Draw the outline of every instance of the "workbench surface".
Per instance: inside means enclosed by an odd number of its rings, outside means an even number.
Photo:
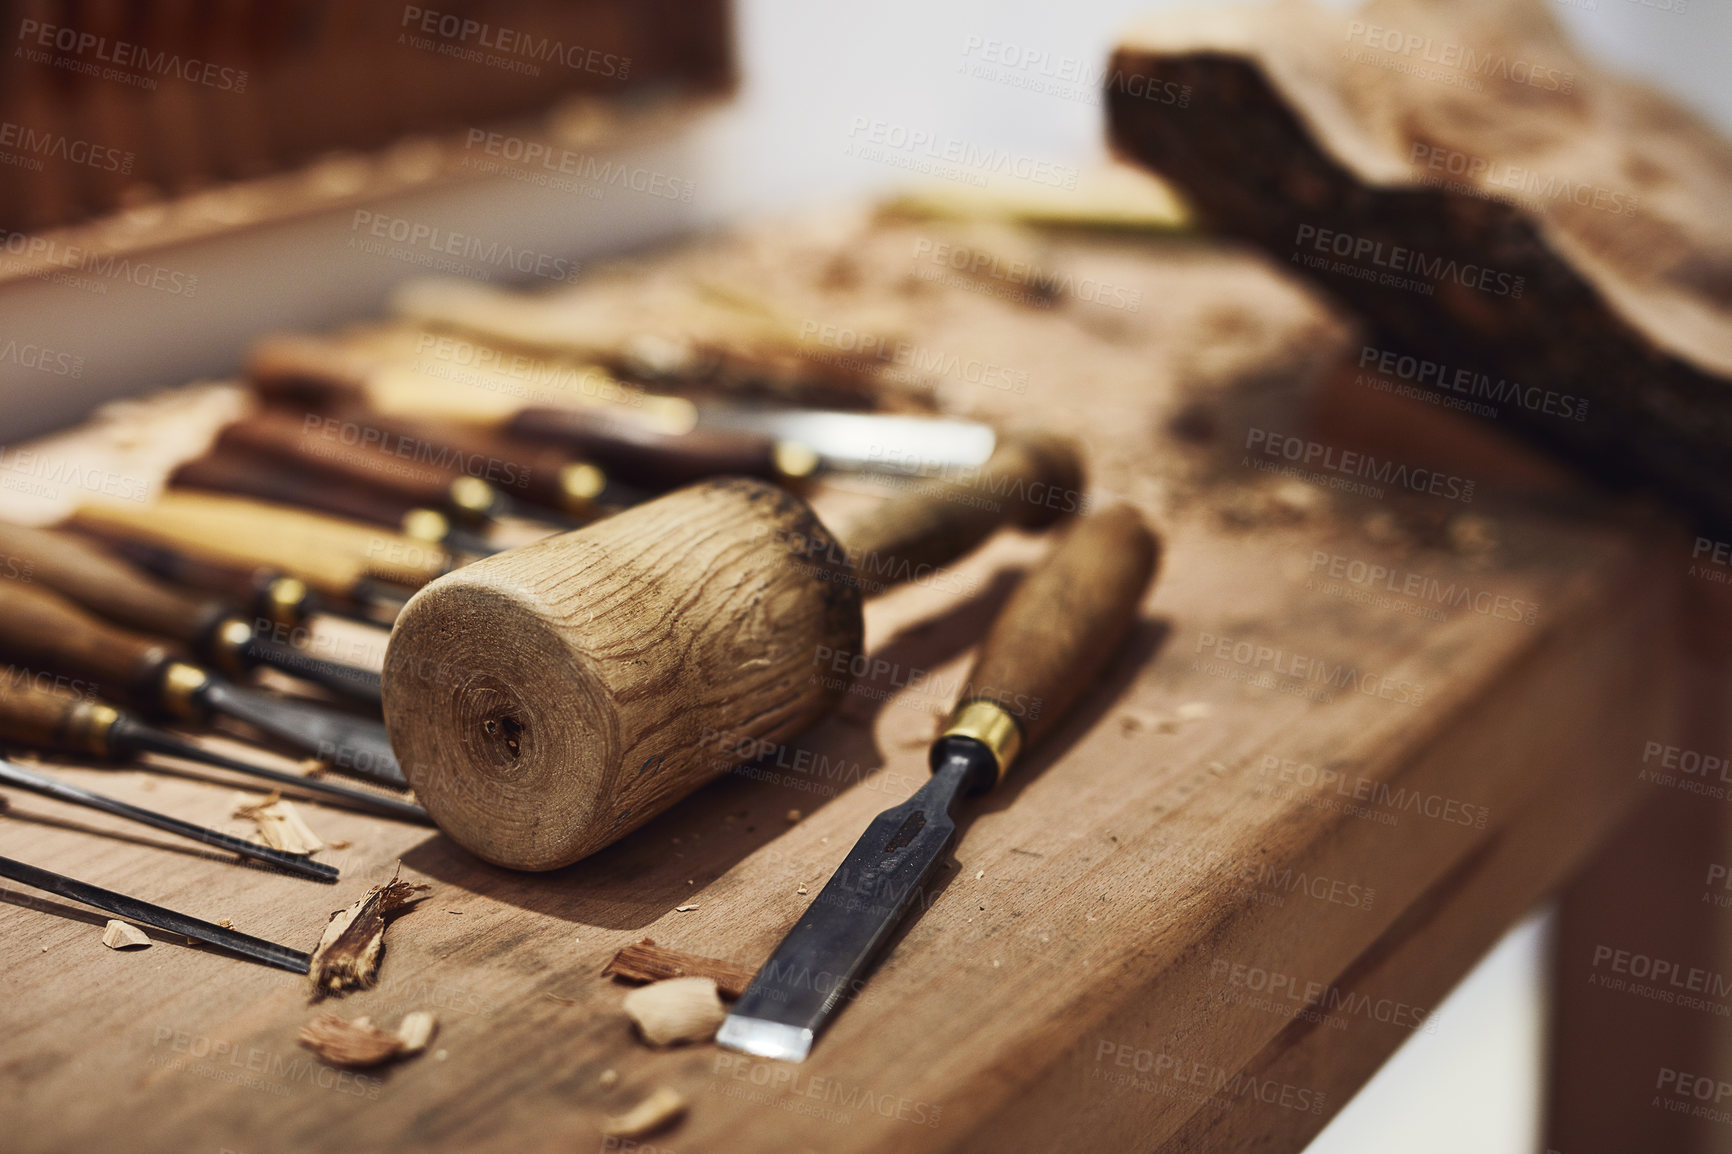
[[[685,1096],[687,1116],[643,1145],[673,1151],[1063,1150],[1179,1147],[1295,1149],[1316,1132],[1510,924],[1566,877],[1655,786],[1639,779],[1645,742],[1692,743],[1691,682],[1676,653],[1684,603],[1702,593],[1676,536],[1494,447],[1443,462],[1396,458],[1476,481],[1471,501],[1394,490],[1359,495],[1271,472],[1271,436],[1347,447],[1347,427],[1381,404],[1407,429],[1450,418],[1328,367],[1360,344],[1315,298],[1251,256],[1181,239],[1024,239],[994,228],[844,215],[716,241],[655,259],[757,290],[847,357],[851,333],[896,334],[952,411],[1070,432],[1088,445],[1096,499],[1136,502],[1167,543],[1157,584],[1101,684],[998,792],[970,803],[942,888],[802,1066],[763,1061],[704,1044],[657,1052],[637,1041],[604,963],[637,940],[754,966],[767,956],[876,812],[903,799],[925,775],[926,747],[965,673],[971,647],[1042,540],[1005,534],[955,568],[868,605],[869,669],[831,720],[706,788],[600,855],[547,875],[485,866],[434,831],[301,803],[343,879],[333,888],[249,868],[96,814],[23,794],[10,796],[0,852],[309,950],[329,915],[393,873],[432,888],[389,928],[379,986],[313,1007],[306,981],[153,932],[151,948],[120,953],[100,942],[106,916],[15,887],[0,893],[0,1083],[6,1151],[529,1152],[609,1149],[599,1126],[663,1085]],[[427,1054],[380,1070],[343,1072],[321,1063],[295,1036],[323,1008],[393,1027],[409,1010],[434,1010],[439,1031]],[[212,772],[67,769],[67,779],[234,831],[237,782]],[[45,452],[110,454],[111,468],[145,469],[135,437],[69,435]],[[1007,270],[1019,259],[1075,275],[1038,299]],[[822,512],[871,499],[869,485],[844,481],[816,498]],[[176,413],[230,411],[219,389],[181,397]],[[13,503],[27,517],[73,495],[59,490]],[[149,426],[148,405],[123,414],[129,429]]]

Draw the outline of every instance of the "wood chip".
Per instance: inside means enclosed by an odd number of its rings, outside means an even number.
[[[314,988],[314,997],[355,988],[365,988],[374,985],[383,950],[383,939],[387,916],[412,901],[416,892],[431,887],[402,882],[395,873],[389,883],[371,888],[367,895],[346,909],[334,912],[312,956],[309,978]]]
[[[269,847],[291,853],[309,854],[325,848],[325,843],[309,828],[292,802],[283,800],[278,792],[274,791],[262,800],[238,806],[234,812],[234,817],[252,820],[257,828],[258,840]]]
[[[602,976],[612,976],[628,982],[651,982],[680,977],[705,977],[713,980],[722,996],[739,998],[755,974],[752,969],[729,962],[657,946],[651,939],[646,938],[639,944],[627,946],[617,952],[602,972]]]
[[[676,907],[674,912],[689,912],[697,910],[700,907],[695,903],[681,905]]]
[[[601,1131],[605,1137],[637,1138],[648,1135],[680,1118],[686,1112],[686,1102],[678,1092],[668,1087],[660,1087],[625,1114],[606,1117]]]
[[[107,922],[102,939],[104,945],[111,949],[145,948],[151,945],[151,941],[141,929],[129,923],[116,919],[112,919]]]
[[[713,979],[701,977],[681,977],[653,983],[634,990],[625,996],[623,1007],[634,1022],[644,1040],[655,1046],[668,1046],[697,1041],[706,1041],[713,1037],[727,1014],[717,994],[717,984]]]
[[[431,1039],[436,1029],[436,1019],[430,1011],[416,1011],[406,1015],[396,1033],[378,1029],[366,1015],[349,1021],[332,1012],[324,1012],[300,1031],[299,1042],[331,1064],[355,1069],[376,1066],[394,1058],[411,1056],[422,1051]]]

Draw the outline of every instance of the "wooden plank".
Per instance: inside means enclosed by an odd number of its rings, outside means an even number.
[[[18,856],[306,947],[331,911],[403,863],[404,877],[435,888],[390,931],[381,985],[338,1006],[390,1027],[412,1008],[441,1013],[434,1053],[383,1071],[338,1076],[293,1042],[314,1011],[296,980],[165,942],[124,956],[100,947],[100,923],[65,917],[59,903],[12,895],[0,941],[0,1092],[20,1103],[12,1133],[24,1151],[82,1147],[122,1128],[149,1149],[536,1151],[600,1146],[600,1121],[666,1084],[689,1099],[686,1120],[650,1142],[672,1150],[1070,1149],[1080,1124],[1106,1150],[1212,1133],[1195,1080],[1148,1093],[1106,1082],[1122,1049],[1183,1057],[1193,1077],[1282,1069],[1272,1048],[1288,1020],[1253,1008],[1225,1012],[1216,959],[1405,990],[1407,959],[1436,940],[1419,909],[1461,923],[1461,942],[1412,978],[1429,1002],[1629,798],[1596,735],[1625,736],[1672,702],[1666,650],[1682,554],[1652,528],[1487,499],[1349,495],[1258,470],[1243,448],[1253,431],[1301,427],[1294,375],[1340,348],[1341,334],[1314,303],[1243,255],[1051,241],[1039,258],[1072,278],[1045,307],[1018,303],[993,276],[926,275],[938,244],[995,255],[1017,241],[963,226],[821,221],[658,258],[757,290],[793,317],[856,332],[894,331],[925,352],[950,410],[1034,423],[1087,441],[1096,494],[1136,501],[1164,526],[1164,574],[1103,685],[1002,790],[971,809],[948,881],[803,1066],[764,1062],[702,1046],[654,1053],[635,1041],[603,965],[636,940],[755,967],[875,815],[924,777],[925,745],[964,676],[969,649],[1039,540],[1009,534],[936,580],[901,590],[868,607],[868,649],[880,658],[834,717],[590,859],[547,875],[486,868],[438,835],[308,806],[346,876],[334,891],[112,836],[106,819],[21,799],[8,829]],[[66,775],[206,821],[225,822],[230,795],[189,781],[71,770]],[[1326,1115],[1392,1043],[1352,1027],[1315,1062]],[[967,379],[969,360],[1015,367],[1022,393]],[[1494,894],[1520,841],[1534,889]],[[1586,765],[1570,807],[1543,804],[1571,764]],[[1135,310],[1077,295],[1083,281],[1118,286]],[[866,498],[852,482],[818,497],[821,511]],[[1245,1113],[1246,1139],[1299,1133]]]

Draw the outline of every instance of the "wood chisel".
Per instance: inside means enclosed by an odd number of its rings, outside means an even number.
[[[42,750],[113,761],[134,758],[143,753],[153,753],[241,773],[309,794],[316,800],[335,801],[400,819],[426,823],[430,821],[424,810],[408,801],[229,757],[144,723],[130,713],[95,700],[61,693],[34,684],[28,672],[14,667],[0,670],[0,741],[15,742]]]
[[[252,624],[233,612],[226,602],[177,589],[73,534],[0,522],[0,554],[14,562],[5,569],[17,580],[38,582],[109,621],[141,632],[159,635],[185,644],[225,673],[239,675],[262,663],[376,706],[379,701],[379,676],[373,671],[318,658],[291,646],[257,636]]]
[[[228,851],[316,881],[334,883],[339,877],[338,868],[314,860],[303,854],[291,853],[255,843],[67,783],[0,757],[0,785],[23,789],[64,802],[93,809],[171,833],[216,848]]]
[[[974,663],[961,700],[929,753],[933,776],[910,800],[879,815],[738,1000],[716,1037],[723,1046],[764,1057],[802,1061],[816,1037],[860,982],[957,837],[953,810],[963,796],[987,791],[1001,782],[1018,755],[1046,733],[1097,675],[1126,636],[1157,566],[1158,542],[1131,507],[1118,505],[1076,523],[1016,589],[993,625]]]
[[[0,876],[48,893],[162,930],[219,947],[251,960],[299,974],[309,973],[311,964],[310,954],[240,932],[9,858],[0,857]]]
[[[382,724],[307,702],[240,688],[211,671],[180,658],[177,646],[109,624],[50,590],[15,581],[0,581],[0,654],[27,668],[58,671],[86,681],[86,688],[106,697],[140,699],[186,720],[201,720],[214,712],[240,720],[295,749],[314,755],[335,769],[400,788],[407,785]]]

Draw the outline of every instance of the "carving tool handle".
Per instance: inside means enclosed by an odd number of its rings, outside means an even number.
[[[179,658],[176,649],[163,642],[106,624],[54,592],[15,581],[0,581],[0,653],[35,672],[47,670],[94,682],[106,694],[123,694],[155,699],[165,669]]]
[[[393,493],[364,488],[338,478],[298,471],[295,466],[230,449],[221,449],[177,466],[167,479],[170,488],[233,495],[294,506],[383,527],[396,529],[414,506]]]
[[[414,506],[442,507],[454,499],[453,486],[467,475],[462,470],[440,462],[445,458],[440,446],[401,433],[393,434],[361,421],[317,414],[300,414],[269,407],[223,429],[215,443],[217,453],[242,458],[264,455],[304,474],[343,481],[396,495]]]
[[[1078,445],[1065,438],[1036,432],[1004,436],[987,464],[956,477],[929,480],[893,497],[845,527],[838,534],[868,594],[915,576],[922,569],[944,565],[970,552],[1000,527],[1043,528],[1080,507],[1086,477]]]
[[[107,734],[120,713],[111,707],[89,699],[51,688],[51,675],[46,683],[43,675],[13,666],[0,675],[0,739],[58,752],[103,757],[110,753]]]
[[[809,473],[815,462],[809,459],[795,461],[775,439],[755,433],[698,428],[682,434],[659,430],[638,419],[618,417],[598,410],[555,408],[526,408],[511,418],[503,428],[506,435],[527,440],[555,442],[596,463],[626,482],[657,489],[669,489],[715,475],[742,475],[776,480]]]
[[[0,575],[49,587],[104,618],[129,628],[160,635],[188,644],[200,644],[231,613],[221,599],[188,594],[74,536],[45,529],[0,523]]]
[[[934,749],[934,766],[940,764],[945,737],[969,737],[983,742],[995,755],[1000,781],[1019,752],[1044,736],[1091,683],[1126,636],[1158,565],[1159,541],[1132,507],[1120,504],[1079,520],[1015,589],[982,644],[959,703]]]

